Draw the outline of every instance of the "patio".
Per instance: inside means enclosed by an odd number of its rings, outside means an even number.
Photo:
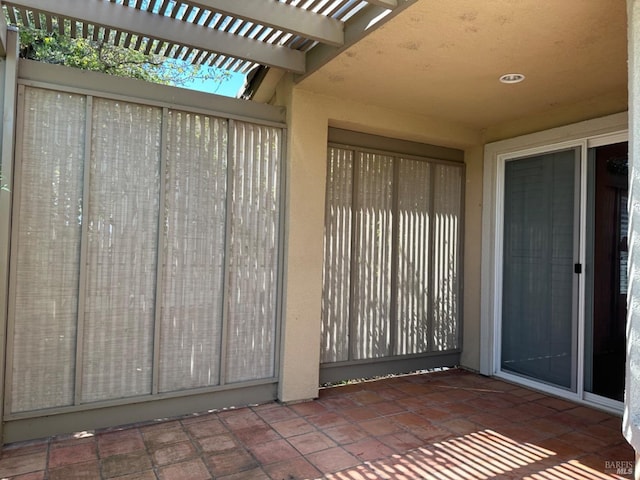
[[[584,479],[629,478],[633,451],[623,438],[619,417],[459,369],[433,373],[403,376],[321,390],[319,400],[288,405],[276,403],[193,415],[174,419],[8,445],[3,448],[0,463],[0,478],[27,480],[46,479],[211,479],[262,479],[283,480],[319,478],[353,480],[376,479],[554,479]]]

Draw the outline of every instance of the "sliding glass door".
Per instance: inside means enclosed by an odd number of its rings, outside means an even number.
[[[581,267],[578,260],[579,216],[579,180],[580,148],[572,148],[564,150],[505,161],[504,187],[503,260],[502,271],[503,281],[500,366],[502,371],[572,391],[577,391],[577,317],[578,279]]]

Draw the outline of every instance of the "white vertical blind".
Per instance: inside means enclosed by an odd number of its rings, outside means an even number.
[[[433,233],[434,235],[432,248],[433,254],[433,296],[432,300],[434,320],[433,345],[432,351],[441,351],[458,348],[458,318],[459,264],[460,259],[459,250],[460,226],[461,222],[462,172],[460,168],[455,166],[439,164],[434,167]]]
[[[275,372],[275,344],[279,213],[281,129],[242,122],[233,122],[231,130],[230,174],[231,178],[230,189],[231,204],[228,255],[228,332],[226,362],[226,381],[230,383],[273,376]]]
[[[431,212],[430,184],[432,166],[427,162],[400,158],[399,172],[398,211],[398,264],[397,287],[397,311],[396,354],[411,354],[427,352],[429,348],[429,339],[432,334],[430,323],[430,304],[429,300],[431,284],[429,280],[429,253],[432,246],[429,241]]]
[[[357,258],[356,269],[353,279],[356,296],[353,303],[354,330],[351,334],[354,340],[354,359],[376,358],[389,355],[391,351],[390,339],[392,243],[393,215],[392,208],[393,157],[369,153],[360,153],[357,160],[358,164],[356,171],[358,188],[355,197],[356,244],[354,254]]]
[[[165,260],[160,353],[160,392],[219,384],[220,347],[222,324],[227,167],[227,122],[217,118],[177,111],[169,111],[168,121],[166,189],[164,211]]]
[[[322,310],[322,335],[321,362],[334,362],[348,360],[349,346],[350,289],[352,221],[353,154],[351,150],[330,147],[328,164],[324,245],[323,289]]]
[[[154,309],[159,207],[161,109],[130,103],[95,98],[93,117],[90,182],[86,317],[84,335],[82,400],[86,402],[146,394],[151,390]]]
[[[369,152],[355,148],[330,146],[328,152],[327,187],[325,218],[321,363],[330,363],[455,350],[459,348],[460,256],[463,174],[463,165]]]
[[[76,319],[78,306],[77,291],[79,275],[82,203],[85,114],[85,97],[29,87],[25,91],[21,165],[20,206],[15,258],[16,279],[14,287],[15,309],[14,335],[11,339],[13,355],[12,360],[11,413],[73,404],[74,389]]]

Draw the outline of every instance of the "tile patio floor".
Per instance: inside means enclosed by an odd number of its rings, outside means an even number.
[[[444,372],[404,376],[322,390],[318,400],[290,405],[270,404],[187,416],[163,422],[140,424],[68,436],[5,446],[0,455],[0,478],[27,480],[117,479],[254,480],[333,479],[337,480],[410,479],[579,479],[632,478],[624,472],[634,453],[621,436],[621,418],[496,380],[459,370]]]

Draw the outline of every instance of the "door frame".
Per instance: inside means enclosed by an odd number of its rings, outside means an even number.
[[[628,122],[626,112],[493,143],[485,145],[483,189],[483,224],[482,233],[480,370],[482,374],[498,377],[528,387],[578,402],[596,406],[615,413],[622,413],[622,404],[584,392],[584,347],[585,283],[582,274],[578,280],[574,295],[576,301],[577,329],[576,360],[577,364],[576,391],[570,391],[502,371],[500,367],[501,349],[502,275],[503,260],[504,174],[505,162],[512,159],[570,148],[580,147],[580,168],[576,179],[579,190],[579,230],[577,262],[584,265],[586,256],[587,158],[589,148],[628,140]]]

